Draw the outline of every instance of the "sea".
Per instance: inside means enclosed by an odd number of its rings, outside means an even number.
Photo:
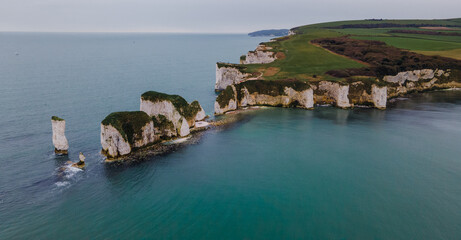
[[[214,90],[216,61],[238,62],[240,56],[270,38],[262,37],[253,38],[243,34],[164,34],[142,33],[26,33],[2,32],[0,39],[0,239],[461,239],[461,91],[439,91],[412,95],[392,100],[387,110],[360,108],[345,110],[329,107],[317,107],[313,110],[265,108],[244,112],[242,120],[227,127],[206,131],[195,143],[185,145],[168,154],[149,157],[143,161],[125,165],[107,165],[100,153],[100,123],[110,112],[139,110],[140,94],[150,90],[180,95],[189,101],[199,100],[208,115],[212,116],[216,94]],[[54,115],[66,119],[66,134],[70,147],[68,156],[54,155],[50,117]],[[69,167],[68,161],[76,162],[80,151],[86,156],[87,167],[83,170]]]

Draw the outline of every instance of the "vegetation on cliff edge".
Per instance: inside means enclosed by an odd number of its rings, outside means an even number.
[[[188,120],[190,120],[195,117],[195,116],[201,109],[201,107],[198,101],[194,101],[190,104],[182,97],[178,95],[171,95],[154,91],[149,91],[142,94],[141,97],[144,100],[155,102],[167,101],[171,102],[177,111],[184,117]]]
[[[114,112],[108,115],[101,123],[104,125],[110,125],[117,129],[126,142],[127,140],[131,145],[136,141],[135,136],[138,138],[142,137],[142,128],[152,120],[148,115],[148,114],[142,111],[126,111],[124,112]]]
[[[277,96],[286,95],[285,88],[291,88],[296,91],[301,92],[312,87],[307,83],[302,81],[294,80],[267,81],[261,80],[252,80],[233,85],[236,89],[237,95],[236,97],[232,86],[229,86],[223,91],[219,94],[216,100],[220,106],[222,108],[226,107],[231,99],[237,99],[239,102],[243,97],[242,89],[246,88],[250,94],[257,93],[276,97]]]
[[[270,42],[261,43],[273,49],[269,50],[283,54],[287,57],[266,64],[222,64],[217,66],[231,66],[237,68],[242,72],[249,73],[264,80],[271,80],[294,79],[308,82],[325,80],[332,81],[344,81],[344,76],[336,77],[326,73],[332,70],[361,69],[368,67],[365,61],[360,60],[335,52],[326,49],[311,42],[316,39],[335,38],[347,36],[351,39],[364,40],[377,40],[385,43],[389,47],[401,48],[400,51],[416,51],[424,55],[437,55],[461,59],[461,37],[457,35],[461,32],[461,19],[423,20],[394,20],[371,19],[367,20],[331,22],[302,26],[291,29],[296,35],[277,38]],[[445,64],[439,64],[447,59],[440,59],[438,64],[429,64],[429,60],[423,65],[414,61],[408,62],[404,69],[413,70],[423,67],[437,67],[444,68]],[[346,76],[369,75],[380,75],[372,72],[367,74],[362,72],[353,72]],[[385,63],[382,74],[393,73],[398,69],[389,69]],[[280,69],[274,74],[264,74],[267,69]],[[430,31],[442,32],[441,34],[430,33]],[[373,51],[363,55],[374,55]],[[373,67],[382,68],[381,64]],[[444,32],[451,32],[446,34]]]
[[[65,120],[56,116],[52,116],[51,119],[55,121],[63,121]]]

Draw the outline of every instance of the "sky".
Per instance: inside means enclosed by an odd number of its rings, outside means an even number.
[[[413,19],[456,18],[461,17],[461,0],[335,0],[202,0],[0,0],[0,31],[72,32],[181,32],[204,33],[245,33],[257,30],[279,28],[290,28],[302,25],[330,21],[374,18],[397,19]]]

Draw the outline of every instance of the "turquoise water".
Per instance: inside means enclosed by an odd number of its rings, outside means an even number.
[[[180,94],[188,100],[199,100],[209,115],[213,112],[215,62],[220,60],[236,62],[240,54],[253,48],[266,38],[250,38],[244,35],[118,34],[46,34],[0,33],[0,113],[0,239],[281,239],[458,239],[461,235],[461,91],[447,91],[426,93],[398,101],[389,110],[318,108],[312,111],[289,109],[263,109],[246,113],[244,120],[225,129],[206,132],[198,143],[184,147],[173,153],[129,166],[107,167],[99,153],[99,123],[109,112],[139,109],[139,95],[148,89]],[[50,116],[55,114],[66,119],[70,153],[69,157],[55,157],[52,146]],[[88,167],[83,171],[60,170],[67,160],[77,161],[79,150],[86,154]]]

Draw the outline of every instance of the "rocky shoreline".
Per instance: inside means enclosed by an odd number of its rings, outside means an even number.
[[[453,69],[422,69],[410,71],[400,72],[396,75],[387,75],[381,78],[346,79],[342,81],[329,81],[325,80],[311,81],[307,83],[313,91],[313,105],[333,105],[340,108],[349,108],[359,105],[364,105],[374,107],[380,109],[386,109],[387,100],[393,98],[398,97],[410,92],[419,92],[437,89],[442,89],[457,88],[461,87],[461,70]],[[255,74],[246,73],[240,65],[219,63],[217,65],[215,90],[220,92],[215,103],[215,114],[219,115],[248,105],[255,106],[259,105],[289,107],[290,103],[298,100],[293,98],[285,91],[274,91],[268,95],[267,92],[257,90],[249,94],[246,85],[258,85],[260,89],[269,88],[279,85],[294,83],[297,80],[278,80],[270,81],[252,77]],[[300,85],[304,81],[297,81]],[[229,97],[232,94],[237,97]]]
[[[249,73],[245,71],[245,64],[263,64],[272,62],[285,57],[261,43],[255,50],[248,52],[246,56],[241,56],[241,64],[217,63],[215,91],[219,92],[214,105],[214,111],[217,121],[206,120],[206,113],[198,101],[188,102],[180,96],[151,91],[141,94],[139,111],[115,112],[108,115],[101,123],[100,139],[102,148],[101,152],[106,158],[107,163],[134,161],[171,152],[181,147],[198,141],[203,132],[211,128],[224,127],[242,119],[238,114],[225,114],[229,113],[238,113],[243,110],[252,109],[262,106],[309,109],[320,106],[334,106],[340,108],[366,107],[379,109],[383,110],[387,108],[389,100],[417,92],[422,92],[442,89],[461,88],[461,70],[452,69],[423,69],[401,72],[394,75],[387,75],[380,78],[349,78],[336,81],[320,79],[315,79],[309,82],[291,79],[277,80],[264,80],[262,74]],[[67,154],[68,144],[65,134],[65,120],[54,116],[52,118],[53,142],[56,154]]]
[[[188,136],[197,123],[195,122],[202,122],[206,117],[204,110],[197,101],[190,103],[180,96],[151,91],[143,93],[140,100],[140,111],[124,112],[115,112],[108,115],[101,123],[101,137],[102,153],[109,159],[113,159],[127,155],[138,149],[147,147],[163,141]]]

